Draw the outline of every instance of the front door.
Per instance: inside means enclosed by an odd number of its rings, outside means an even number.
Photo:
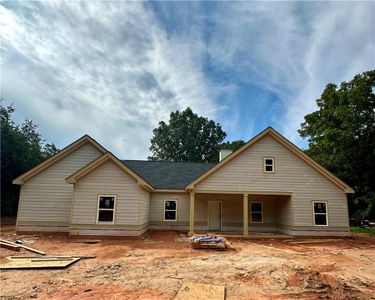
[[[208,230],[221,230],[221,202],[217,201],[208,201]]]

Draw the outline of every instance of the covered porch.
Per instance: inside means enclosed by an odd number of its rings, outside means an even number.
[[[234,237],[252,237],[264,235],[272,235],[276,238],[281,235],[286,227],[293,224],[293,218],[291,204],[292,194],[283,192],[199,192],[190,192],[190,220],[189,224],[190,228],[189,233],[191,236],[195,233],[218,233]]]

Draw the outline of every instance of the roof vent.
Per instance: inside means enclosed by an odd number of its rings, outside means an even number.
[[[219,155],[219,161],[221,161],[228,156],[234,151],[226,149],[221,149],[223,150],[220,150]]]

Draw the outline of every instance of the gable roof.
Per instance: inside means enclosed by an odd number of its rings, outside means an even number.
[[[109,160],[113,162],[125,172],[135,179],[139,185],[151,191],[154,190],[152,186],[141,177],[133,171],[128,167],[120,160],[111,153],[107,152],[98,158],[88,164],[71,175],[66,178],[66,182],[71,183],[71,184],[75,183],[101,165]]]
[[[156,189],[184,190],[187,185],[196,178],[203,174],[215,165],[214,163],[205,163],[183,162],[150,161],[134,160],[122,160],[122,162]]]
[[[109,152],[97,142],[88,135],[86,134],[74,142],[67,146],[51,157],[44,161],[39,164],[30,170],[22,174],[12,181],[13,184],[22,185],[23,183],[39,173],[58,161],[65,157],[80,147],[84,144],[88,142],[90,143],[101,152],[104,153]]]
[[[238,150],[234,152],[203,174],[197,178],[187,185],[186,190],[193,189],[195,185],[202,181],[225,165],[245,151],[262,138],[267,135],[272,136],[278,142],[283,145],[313,168],[339,187],[346,193],[354,193],[353,189],[337,177],[330,172],[307,155],[300,149],[295,145],[271,127],[268,127],[250,140],[243,146]]]

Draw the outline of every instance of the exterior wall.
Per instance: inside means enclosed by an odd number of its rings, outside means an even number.
[[[107,161],[74,184],[72,212],[70,228],[70,235],[77,235],[81,234],[88,235],[126,235],[130,236],[135,235],[139,235],[147,230],[147,214],[149,193],[142,190],[131,176],[127,174],[112,161]],[[97,218],[98,196],[102,194],[111,195],[116,195],[114,224],[97,224]]]
[[[251,147],[205,179],[195,187],[196,191],[247,192],[255,194],[259,192],[293,192],[292,200],[289,206],[283,207],[284,214],[282,218],[286,232],[295,232],[300,231],[304,233],[315,230],[319,234],[329,234],[333,232],[341,232],[348,233],[349,226],[346,194],[332,182],[314,169],[284,146],[277,142],[273,137],[267,135]],[[328,205],[328,226],[313,226],[313,214],[312,201],[326,201]],[[275,157],[275,173],[264,173],[263,168],[263,157]]]
[[[139,208],[140,212],[140,225],[147,226],[149,225],[150,207],[150,192],[147,191],[139,187],[140,199],[140,204]]]
[[[155,229],[188,230],[189,228],[189,216],[190,202],[188,193],[168,193],[158,192],[156,193],[151,193],[150,210],[150,229]],[[164,200],[177,200],[177,221],[164,221]]]
[[[64,181],[67,177],[101,155],[100,151],[96,149],[93,145],[87,142],[78,149],[33,177],[24,183],[21,188],[18,214],[17,219],[17,230],[22,231],[69,231],[70,210],[72,197],[73,186]]]

